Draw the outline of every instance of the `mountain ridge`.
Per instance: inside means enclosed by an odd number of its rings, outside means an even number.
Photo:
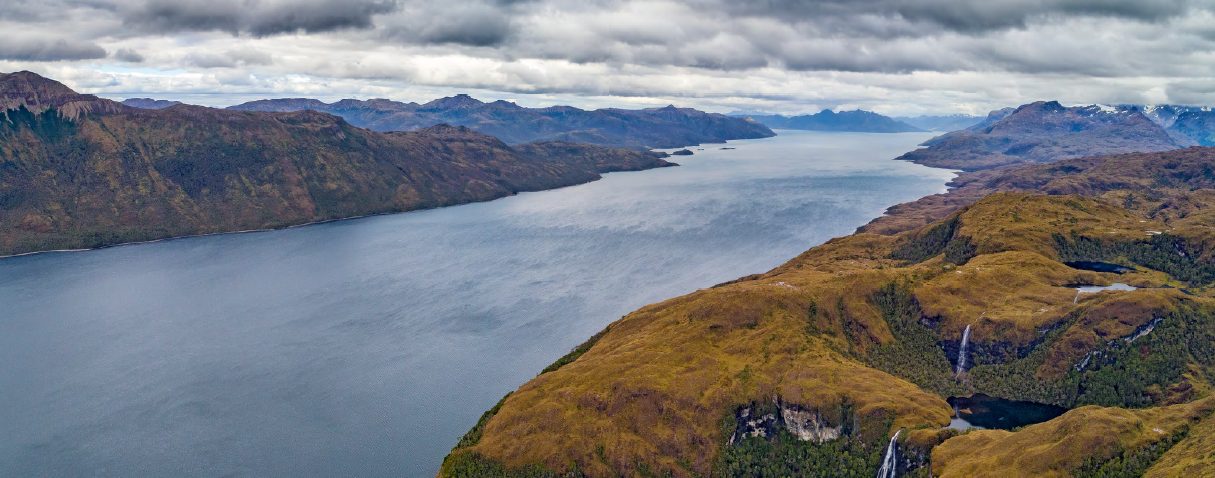
[[[1109,107],[1099,105],[1067,107],[1056,101],[1037,101],[1009,110],[995,110],[983,122],[969,128],[944,134],[926,141],[924,147],[907,153],[897,158],[930,166],[966,170],[988,169],[1017,164],[1046,162],[1069,158],[1108,154],[1164,151],[1194,145],[1198,142],[1172,135],[1138,109]]]
[[[774,136],[773,132],[763,125],[745,120],[688,108],[667,107],[632,110],[613,108],[586,110],[568,106],[554,106],[542,108],[528,108],[506,101],[483,102],[464,93],[419,104],[380,99],[362,100],[346,99],[327,104],[318,100],[299,98],[258,100],[232,106],[227,109],[247,111],[275,111],[279,112],[311,109],[341,116],[355,125],[378,131],[409,131],[441,123],[465,126],[499,138],[511,144],[550,140],[590,143],[600,145],[649,149],[691,146],[704,143],[719,143],[735,139],[754,139]]]
[[[876,113],[860,109],[836,112],[830,109],[824,109],[818,113],[793,116],[755,114],[746,116],[772,128],[818,131],[894,133],[903,132],[920,132],[924,130],[893,118]]]
[[[0,75],[0,99],[4,100],[0,128],[0,256],[46,250],[88,248],[180,236],[272,228],[365,215],[405,211],[493,199],[521,192],[573,185],[598,179],[602,173],[672,166],[665,154],[554,141],[513,145],[460,126],[438,125],[411,132],[380,133],[356,127],[336,115],[308,110],[282,113],[248,112],[179,104],[160,109],[140,109],[72,91],[58,82],[27,73]]]

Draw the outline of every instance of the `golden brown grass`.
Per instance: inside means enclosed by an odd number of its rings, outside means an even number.
[[[807,289],[805,282],[764,279],[699,292],[642,309],[616,323],[593,348],[573,363],[532,380],[508,398],[500,412],[487,423],[483,438],[472,450],[515,467],[535,463],[562,470],[572,461],[591,476],[634,473],[639,460],[684,477],[688,472],[709,473],[718,446],[725,441],[719,422],[739,404],[776,398],[820,410],[838,409],[845,399],[854,404],[857,415],[869,420],[894,419],[894,427],[940,427],[948,422],[951,411],[942,398],[920,390],[911,383],[866,366],[832,349],[834,340],[807,334],[807,327],[830,327],[837,313],[824,311],[816,320],[808,317],[812,296],[827,303],[826,294],[839,294],[830,287]],[[845,287],[849,279],[812,277]],[[879,327],[871,327],[874,336],[890,335]]]
[[[1100,459],[1112,457],[1121,450],[1133,450],[1170,436],[1183,427],[1189,426],[1208,416],[1215,407],[1215,401],[1208,399],[1187,404],[1136,410],[1090,406],[1074,409],[1053,420],[1025,427],[1017,431],[991,430],[973,430],[963,435],[949,439],[932,451],[932,474],[941,478],[964,477],[1009,477],[1013,476],[1066,477],[1091,457]]]
[[[1049,362],[1068,363],[1103,340],[1128,334],[1177,299],[1179,291],[1154,290],[1098,294],[1077,299],[1073,285],[1122,281],[1150,287],[1170,281],[1163,273],[1147,271],[1122,276],[1076,270],[1059,263],[1053,233],[1128,240],[1142,237],[1144,228],[1164,226],[1100,198],[1006,193],[989,196],[962,212],[958,232],[976,246],[978,255],[961,266],[945,263],[940,256],[914,264],[890,258],[901,237],[864,233],[834,240],[810,250],[772,271],[642,308],[617,322],[585,353],[567,365],[533,379],[505,400],[501,410],[486,423],[480,442],[452,454],[475,453],[513,468],[538,464],[557,471],[575,468],[590,476],[635,475],[644,462],[650,471],[685,476],[708,474],[726,437],[720,422],[742,403],[779,399],[830,414],[846,400],[855,405],[858,419],[871,424],[893,419],[891,429],[908,428],[911,441],[929,448],[949,435],[939,431],[952,413],[943,398],[860,361],[871,349],[896,340],[872,297],[887,283],[910,285],[926,317],[941,319],[934,330],[939,340],[955,340],[967,324],[975,324],[975,339],[1026,344],[1040,336],[1040,329],[1077,316]],[[933,452],[934,470],[948,476],[1062,476],[1088,456],[1149,441],[1159,428],[1166,434],[1210,409],[1207,403],[1139,410],[1086,407],[1017,432],[983,431],[948,439]],[[972,453],[991,456],[989,462],[976,461]]]

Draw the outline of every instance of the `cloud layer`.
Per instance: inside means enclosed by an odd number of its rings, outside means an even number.
[[[533,104],[573,103],[585,106],[679,103],[717,110],[811,111],[823,107],[863,107],[894,114],[972,112],[1049,97],[1071,103],[1164,102],[1215,104],[1215,0],[992,0],[969,2],[946,0],[684,0],[129,0],[0,0],[0,25],[8,39],[0,43],[0,70],[29,69],[55,75],[76,87],[101,94],[176,97],[191,95],[205,103],[220,104],[267,96],[381,96],[417,100],[461,90]]]

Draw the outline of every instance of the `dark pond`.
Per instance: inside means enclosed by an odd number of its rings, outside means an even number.
[[[1064,263],[1068,266],[1077,269],[1121,274],[1127,272],[1131,272],[1135,270],[1134,268],[1111,263],[1092,261],[1076,261]]]
[[[1066,408],[1033,402],[1002,399],[981,394],[976,394],[970,397],[950,397],[947,401],[956,411],[957,416],[950,427],[959,429],[976,428],[1010,429],[1050,420],[1066,412]]]

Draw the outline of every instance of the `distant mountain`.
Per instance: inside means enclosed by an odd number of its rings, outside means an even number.
[[[385,99],[359,100],[348,99],[331,103],[299,98],[260,100],[233,106],[228,109],[243,111],[287,112],[307,109],[341,116],[352,124],[378,131],[411,131],[439,124],[461,125],[497,137],[510,144],[554,140],[637,148],[672,148],[737,139],[749,139],[769,137],[775,134],[765,126],[749,120],[672,106],[639,110],[605,109],[589,111],[567,106],[557,106],[545,108],[526,108],[507,101],[483,102],[464,94],[420,104],[399,102]]]
[[[843,111],[837,113],[829,109],[825,109],[815,114],[794,116],[772,115],[751,115],[750,118],[771,128],[802,130],[844,132],[869,132],[888,133],[925,131],[920,128],[879,114],[863,110]]]
[[[1204,146],[1215,146],[1215,111],[1210,107],[1168,105],[1123,105],[1119,108],[1138,110],[1163,127],[1176,140],[1181,143],[1190,142]]]
[[[959,114],[952,115],[926,115],[910,117],[894,117],[894,119],[926,131],[938,131],[949,132],[968,128],[977,124],[983,121],[985,117]]]
[[[899,158],[931,166],[968,170],[985,169],[1020,163],[1041,163],[1076,157],[1135,152],[1154,152],[1175,149],[1196,144],[1192,139],[1175,137],[1137,108],[1122,108],[1101,105],[1066,107],[1055,101],[1041,101],[1021,106],[1011,111],[1001,110],[994,112],[980,124],[967,129],[948,133],[925,142],[924,147],[907,153]]]
[[[120,102],[124,105],[136,108],[147,109],[162,109],[177,105],[182,103],[178,101],[164,100],[160,100],[149,98],[129,98]]]
[[[427,208],[496,198],[522,191],[552,188],[595,180],[603,172],[670,166],[663,154],[562,142],[546,142],[510,146],[497,139],[465,128],[442,125],[411,132],[379,133],[356,127],[337,116],[311,111],[280,113],[245,112],[181,105],[156,110],[140,109],[76,92],[59,83],[28,72],[0,74],[0,255],[51,249],[80,248],[185,235],[276,227],[355,216]]]

